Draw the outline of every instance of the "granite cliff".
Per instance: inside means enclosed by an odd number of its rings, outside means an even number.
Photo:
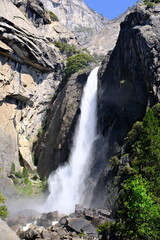
[[[99,14],[97,14],[94,10],[90,9],[82,0],[41,0],[41,1],[44,5],[46,9],[55,13],[59,19],[61,23],[68,27],[70,30],[74,32],[74,33],[81,45],[87,41],[91,37],[98,32],[105,26],[108,21],[107,19]]]
[[[129,8],[126,12],[116,19],[110,21],[101,15],[96,13],[93,9],[91,9],[81,0],[41,0],[45,7],[48,11],[52,11],[54,13],[58,16],[60,22],[69,28],[75,35],[82,49],[83,48],[87,48],[91,53],[99,56],[107,54],[108,51],[113,50],[117,40],[120,28],[120,24],[128,13],[130,10]],[[108,37],[105,36],[110,36]]]
[[[58,49],[53,45],[54,41],[64,39],[69,43],[76,43],[74,36],[67,28],[56,21],[52,21],[48,13],[44,11],[43,6],[39,6],[39,1],[30,1],[17,1],[13,1],[16,6],[10,0],[3,0],[0,4],[0,84],[1,88],[0,93],[0,113],[1,122],[0,126],[1,130],[0,133],[1,137],[0,152],[1,157],[0,166],[6,173],[10,172],[12,163],[14,163],[18,171],[20,164],[32,170],[34,169],[31,153],[33,143],[36,141],[38,132],[46,115],[47,110],[52,99],[61,80],[60,70],[63,69],[63,58]],[[37,24],[37,18],[41,24]],[[42,27],[44,31],[40,31]],[[16,7],[19,2],[18,8]]]
[[[101,158],[109,159],[112,156],[118,153],[122,156],[122,167],[125,166],[127,159],[123,157],[124,151],[123,149],[124,139],[134,123],[142,120],[146,112],[147,107],[151,107],[160,101],[160,62],[159,53],[160,33],[159,29],[160,13],[160,4],[151,9],[146,9],[146,5],[140,4],[129,14],[121,24],[121,29],[116,46],[113,51],[108,54],[102,64],[99,74],[98,107],[98,128],[104,143],[99,150],[100,152],[102,148],[105,153]],[[109,162],[101,175],[95,193],[94,204],[99,204],[113,210],[114,208],[115,200],[119,189],[115,187],[114,180],[117,172],[112,171]],[[101,198],[97,198],[99,190]]]

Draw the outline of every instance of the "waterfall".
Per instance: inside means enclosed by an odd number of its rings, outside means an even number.
[[[58,210],[59,212],[67,214],[73,212],[76,204],[83,204],[85,196],[84,197],[85,187],[85,182],[89,173],[89,168],[92,162],[91,155],[92,149],[92,145],[96,137],[96,126],[97,118],[96,120],[97,97],[97,77],[98,67],[95,67],[90,74],[84,87],[80,108],[81,112],[76,128],[74,135],[72,148],[68,163],[58,168],[55,172],[51,173],[48,180],[49,190],[50,193],[46,201],[45,206],[45,210],[48,211]]]

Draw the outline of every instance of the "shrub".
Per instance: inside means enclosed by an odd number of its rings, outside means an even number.
[[[147,2],[146,5],[147,8],[153,8],[154,4],[151,2]]]
[[[6,218],[8,214],[8,210],[6,206],[7,205],[0,205],[0,218],[5,219]],[[4,197],[0,191],[0,204],[4,204],[6,199]]]
[[[70,45],[64,42],[57,41],[56,43],[55,41],[55,46],[59,48],[59,49],[62,54],[66,54],[67,57],[72,56],[74,54],[76,54],[80,52],[74,45]]]
[[[160,3],[160,0],[144,0],[144,2],[147,8],[151,8],[155,5],[154,4]]]
[[[52,21],[59,21],[58,17],[51,11],[50,10],[49,14]]]
[[[160,193],[160,127],[160,105],[158,102],[152,109],[148,108],[145,116],[142,122],[136,122],[133,126],[127,137],[125,147],[129,143],[129,148],[126,147],[125,150],[128,155],[129,162],[120,170],[121,182],[122,188],[118,197],[118,210],[116,216],[116,222],[113,227],[119,239],[142,239],[155,240],[160,238],[160,203],[159,199]]]
[[[122,191],[120,193],[119,200],[118,205],[119,203],[119,209],[117,213],[117,220],[115,225],[115,229],[119,229],[120,233],[121,239],[158,239],[159,234],[160,222],[160,204],[155,204],[151,197],[148,193],[148,189],[147,182],[140,176],[135,176],[137,177],[132,177],[124,183]]]
[[[121,164],[121,160],[116,156],[115,156],[111,157],[111,159],[109,161],[111,165],[112,168],[116,168]]]
[[[132,144],[138,139],[142,131],[143,126],[143,122],[141,122],[137,121],[132,127],[131,131],[128,133],[126,140],[127,140],[127,144],[131,145]]]
[[[11,169],[10,173],[13,174],[15,174],[15,163],[12,162]]]
[[[77,72],[81,69],[83,69],[87,67],[88,63],[93,62],[94,60],[93,56],[87,54],[81,53],[74,55],[70,57],[67,59],[67,63],[65,71],[65,78],[66,78],[70,77],[73,73]]]
[[[160,103],[156,103],[158,104],[154,105],[152,109],[155,117],[157,117],[160,121]]]
[[[110,233],[111,229],[111,228],[114,224],[114,222],[105,222],[105,223],[98,226],[97,230],[99,234],[101,234],[105,232],[106,232]]]

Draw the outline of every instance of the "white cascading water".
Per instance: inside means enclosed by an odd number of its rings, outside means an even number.
[[[87,82],[84,88],[80,107],[81,111],[80,117],[75,131],[71,153],[67,164],[60,167],[54,172],[50,175],[48,180],[49,188],[50,193],[46,201],[45,206],[45,211],[50,211],[57,210],[61,213],[65,213],[67,214],[73,212],[76,204],[83,204],[84,200],[85,182],[86,178],[89,173],[89,167],[91,164],[90,160],[92,145],[96,137],[96,125],[97,121],[96,117],[97,101],[97,78],[98,66],[90,73]]]

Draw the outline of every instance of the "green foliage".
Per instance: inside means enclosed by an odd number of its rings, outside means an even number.
[[[13,180],[16,188],[20,196],[25,197],[37,195],[39,194],[46,189],[47,181],[47,179],[45,178],[42,180],[40,180],[40,179],[37,172],[35,171],[31,173],[30,174],[26,168],[22,168],[24,169],[21,171],[16,172],[15,175],[17,178]]]
[[[143,124],[142,122],[137,121],[132,127],[131,131],[129,132],[127,138],[127,142],[128,144],[132,144],[136,141],[139,136],[139,134],[140,134],[142,130]]]
[[[28,170],[25,168],[23,168],[22,174],[23,178],[28,178],[29,177]]]
[[[132,167],[133,167],[138,170],[138,171],[145,179],[149,181],[150,186],[150,190],[155,196],[159,197],[160,189],[160,177],[159,179],[160,173],[160,126],[159,121],[154,115],[153,111],[149,108],[143,121],[143,128],[138,140],[133,144],[131,154],[131,161]]]
[[[160,205],[154,203],[151,196],[148,194],[147,183],[142,177],[137,175],[136,177],[132,177],[124,183],[123,188],[120,194],[119,199],[119,209],[117,213],[117,220],[114,228],[120,230],[121,239],[129,238],[130,239],[159,239],[160,234],[159,229],[160,231]]]
[[[156,4],[160,3],[160,0],[144,0],[144,2],[147,8],[153,8],[154,4]]]
[[[116,156],[115,156],[111,157],[111,159],[109,161],[111,165],[112,168],[116,168],[121,164],[121,160]]]
[[[86,233],[82,232],[77,235],[81,238],[86,238],[87,237]]]
[[[49,14],[52,21],[59,21],[58,17],[51,11],[50,10]]]
[[[153,8],[154,4],[151,2],[147,2],[146,5],[147,8]]]
[[[5,219],[6,218],[8,214],[8,210],[6,206],[7,205],[2,205],[4,204],[6,199],[4,197],[0,191],[0,218]]]
[[[22,178],[23,176],[21,171],[20,170],[16,172],[15,171],[15,176],[18,178]]]
[[[12,162],[11,169],[10,173],[13,174],[15,174],[15,163]]]
[[[67,62],[65,73],[65,78],[66,78],[70,77],[73,73],[77,72],[82,69],[86,68],[87,66],[90,62],[94,62],[95,61],[93,57],[93,56],[83,53],[79,53],[79,54],[74,55],[70,57],[68,57]]]
[[[97,230],[99,234],[103,234],[105,232],[111,232],[112,230],[111,231],[112,227],[113,225],[114,227],[115,222],[105,222],[105,223],[98,226]]]
[[[158,104],[154,105],[152,109],[155,117],[159,120],[157,121],[160,121],[160,103],[156,103]]]
[[[37,137],[40,138],[42,136],[43,132],[43,128],[42,127],[38,129]]]
[[[116,222],[114,226],[114,230],[121,239],[141,239],[156,240],[160,239],[160,113],[160,104],[156,104],[153,108],[153,110],[149,108],[148,109],[144,118],[142,122],[136,122],[133,126],[126,139],[126,143],[130,145],[128,152],[129,162],[122,170],[122,179],[128,179],[123,182],[122,189],[119,195],[118,202],[118,206],[117,217]],[[125,174],[125,178],[123,177]]]
[[[55,46],[59,48],[59,49],[62,54],[66,54],[67,57],[72,56],[74,54],[76,54],[80,52],[74,45],[70,45],[64,42],[57,41],[56,43],[55,41]]]

